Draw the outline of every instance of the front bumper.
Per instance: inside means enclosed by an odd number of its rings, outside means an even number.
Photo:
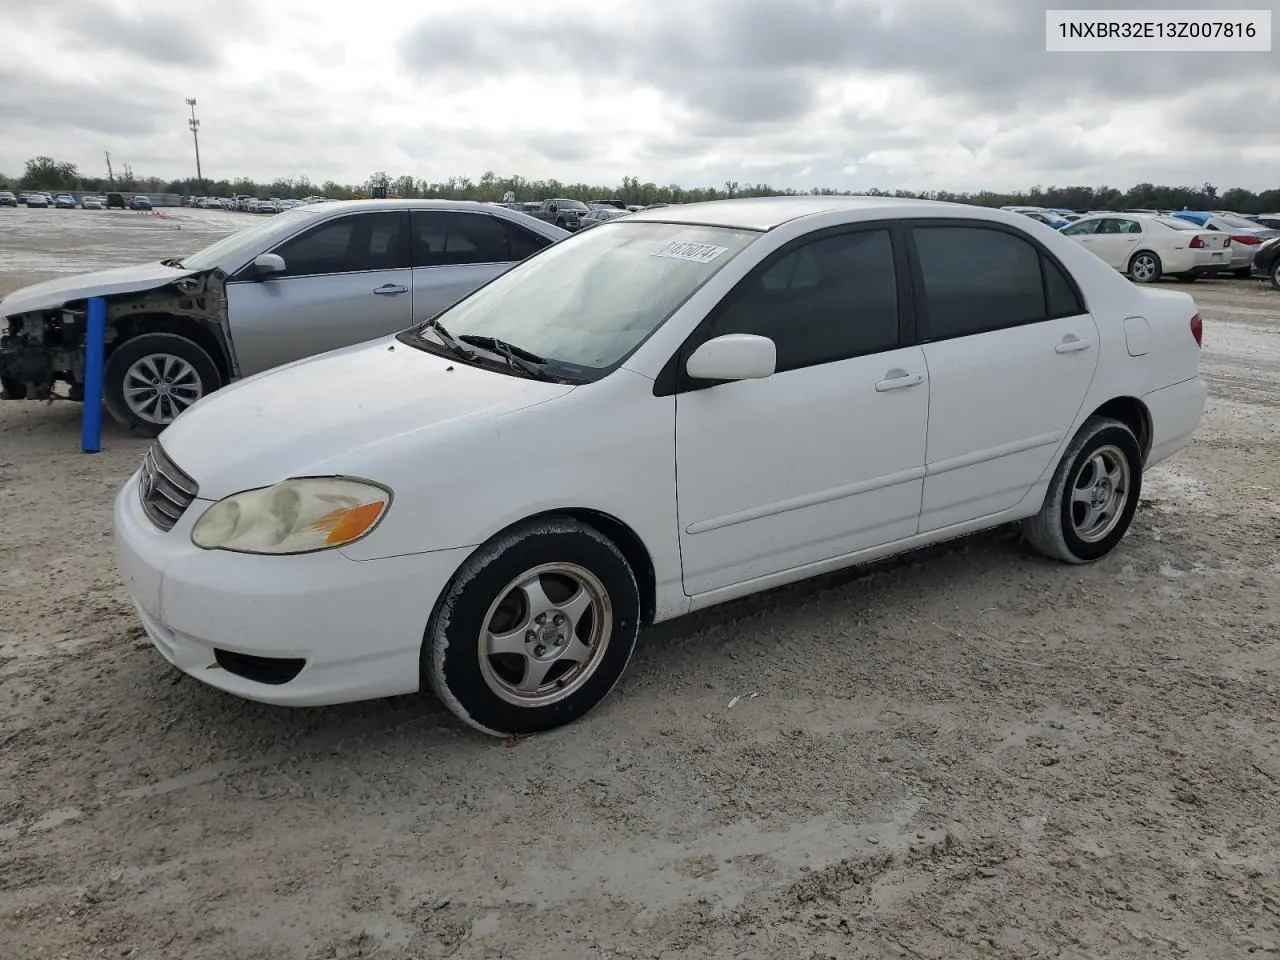
[[[424,632],[439,594],[468,553],[468,548],[365,561],[351,560],[335,549],[306,555],[270,557],[201,550],[190,541],[191,528],[210,503],[197,499],[171,531],[161,531],[142,513],[135,474],[118,493],[114,507],[116,557],[121,574],[149,637],[167,661],[199,681],[248,699],[277,705],[316,706],[412,693],[419,689],[419,658]],[[280,684],[251,678],[241,665],[245,657],[305,662],[295,676]]]

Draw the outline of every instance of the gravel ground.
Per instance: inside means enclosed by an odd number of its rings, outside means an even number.
[[[625,680],[602,707],[574,727],[518,742],[496,742],[462,729],[426,695],[336,708],[287,711],[239,701],[174,673],[144,639],[110,558],[110,499],[142,455],[145,443],[108,428],[100,455],[78,453],[78,405],[0,402],[0,958],[425,958],[430,957],[1088,958],[1217,957],[1280,954],[1280,665],[1275,636],[1280,617],[1280,295],[1255,282],[1213,281],[1192,286],[1205,319],[1210,408],[1194,446],[1151,472],[1133,533],[1111,558],[1081,569],[1040,560],[1002,529],[879,567],[769,593],[647,631]],[[180,211],[167,218],[55,211],[0,212],[0,293],[62,269],[181,253],[244,221],[229,214]]]

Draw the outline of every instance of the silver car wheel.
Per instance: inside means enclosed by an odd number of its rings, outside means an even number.
[[[482,676],[491,691],[506,702],[523,707],[543,707],[565,699],[581,688],[594,675],[610,643],[613,617],[612,604],[603,583],[588,570],[575,564],[557,563],[537,566],[509,582],[489,608],[479,638],[479,659]]]
[[[1074,533],[1083,541],[1094,544],[1109,535],[1119,521],[1128,498],[1130,483],[1130,469],[1127,457],[1117,446],[1106,445],[1095,451],[1081,466],[1077,472],[1070,488],[1070,512]]]
[[[1133,279],[1139,282],[1152,282],[1155,278],[1157,268],[1154,256],[1147,254],[1139,254],[1133,261],[1131,265],[1131,272]]]
[[[151,354],[139,358],[126,371],[123,383],[123,398],[128,409],[138,418],[151,424],[168,424],[203,396],[203,385],[199,375],[192,365],[180,357],[170,354]]]

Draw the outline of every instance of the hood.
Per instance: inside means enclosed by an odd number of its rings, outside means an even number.
[[[298,475],[359,474],[374,460],[389,453],[397,457],[404,445],[418,442],[431,434],[498,417],[559,397],[575,389],[574,385],[544,382],[473,367],[402,344],[389,337],[308,358],[243,379],[197,402],[161,433],[159,440],[170,459],[199,483],[201,499],[215,499]]]
[[[0,299],[0,318],[39,310],[57,309],[69,302],[95,297],[146,291],[199,273],[166,266],[158,261],[146,264],[115,268],[51,280],[22,288]]]

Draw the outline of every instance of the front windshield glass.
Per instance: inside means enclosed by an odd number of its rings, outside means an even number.
[[[684,301],[761,234],[754,231],[680,224],[632,221],[605,224],[562,241],[522,263],[441,314],[439,320],[455,338],[470,335],[495,338],[564,366],[600,369],[617,364],[657,328]],[[429,341],[436,335],[425,329],[420,336]]]
[[[237,261],[248,258],[258,247],[275,235],[288,236],[303,226],[309,218],[316,216],[314,210],[298,209],[280,214],[222,238],[211,245],[183,258],[181,262],[183,268],[191,270],[207,270],[229,261],[238,266]]]

